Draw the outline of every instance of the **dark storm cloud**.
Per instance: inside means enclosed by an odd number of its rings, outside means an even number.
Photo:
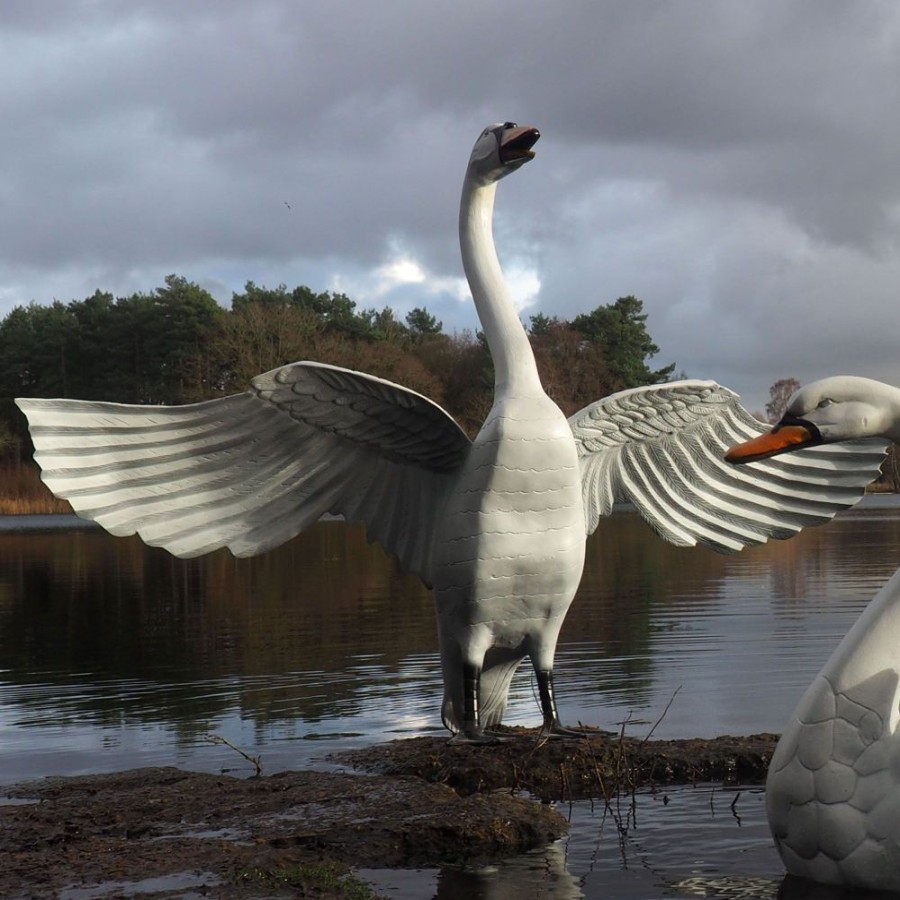
[[[834,363],[900,382],[900,373],[858,322],[877,323],[879,336],[899,329],[897,231],[900,215],[900,10],[891,2],[760,2],[386,3],[210,0],[188,4],[84,1],[0,6],[0,202],[0,313],[16,302],[85,296],[98,287],[118,292],[155,287],[172,271],[215,287],[224,300],[245,281],[348,285],[382,302],[411,305],[416,283],[398,282],[392,295],[388,264],[404,257],[420,267],[422,297],[449,326],[475,322],[448,285],[461,274],[454,233],[458,190],[469,147],[482,125],[505,117],[536,123],[544,132],[536,162],[502,188],[497,228],[503,259],[520,273],[520,283],[540,282],[533,308],[568,317],[629,292],[643,298],[662,354],[693,375],[714,377],[758,396],[778,376],[815,377]]]

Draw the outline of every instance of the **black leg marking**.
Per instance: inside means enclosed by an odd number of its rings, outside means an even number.
[[[463,666],[463,689],[464,693],[463,700],[463,728],[466,732],[479,729],[480,725],[479,694],[479,687],[481,672],[480,667],[466,663]]]
[[[485,734],[480,721],[479,696],[481,673],[481,667],[464,662],[463,667],[463,720],[460,732],[450,740],[456,743],[476,743],[481,744],[498,742],[499,738]]]
[[[564,737],[585,737],[583,732],[565,727],[561,724],[558,712],[554,690],[552,670],[536,670],[540,702],[544,721],[543,727],[548,731],[551,736]]]
[[[549,725],[560,722],[554,692],[552,670],[537,670],[536,673],[541,708],[544,719],[545,725]]]

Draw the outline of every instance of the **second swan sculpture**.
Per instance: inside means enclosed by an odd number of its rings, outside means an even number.
[[[659,535],[683,547],[699,543],[724,551],[791,535],[856,502],[880,465],[883,450],[867,445],[821,448],[762,464],[758,471],[738,470],[721,461],[726,447],[765,429],[739,406],[735,394],[709,381],[685,381],[625,391],[589,406],[568,420],[541,387],[530,344],[502,275],[491,232],[497,182],[532,159],[539,131],[507,122],[486,127],[476,141],[465,173],[460,207],[459,230],[463,265],[495,367],[494,406],[472,442],[445,411],[420,395],[377,377],[317,363],[294,363],[255,377],[247,393],[183,407],[150,407],[64,400],[17,400],[27,416],[44,480],[54,493],[69,500],[77,512],[118,535],[138,534],[148,543],[187,558],[227,546],[237,556],[257,555],[286,541],[328,512],[367,524],[368,533],[434,589],[444,682],[443,721],[463,741],[491,740],[485,730],[501,723],[512,675],[526,657],[534,667],[545,728],[563,735],[552,682],[558,633],[582,576],[586,537],[618,501],[631,501]]]
[[[766,786],[766,804],[770,827],[788,872],[819,882],[882,891],[900,891],[900,667],[900,569],[868,605],[806,691],[784,731],[770,763]],[[878,436],[900,443],[900,389],[864,377],[838,376],[811,383],[792,395],[783,420],[769,433],[731,449],[726,458],[736,464],[753,462],[800,448],[844,440]]]

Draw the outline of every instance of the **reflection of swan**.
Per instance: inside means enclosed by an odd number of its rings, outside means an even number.
[[[435,900],[445,900],[467,896],[488,900],[519,900],[523,897],[539,897],[548,900],[583,900],[585,895],[577,878],[568,871],[566,844],[558,841],[523,855],[504,860],[489,867],[461,866],[446,866],[441,869]]]
[[[372,376],[315,363],[295,363],[256,377],[245,394],[183,407],[145,407],[61,400],[22,400],[45,481],[54,492],[116,535],[134,534],[181,557],[228,547],[235,555],[249,556],[279,545],[329,512],[366,523],[368,532],[435,589],[445,689],[444,724],[472,740],[483,740],[484,728],[501,722],[511,676],[524,657],[534,664],[545,726],[561,732],[551,675],[558,633],[582,573],[585,537],[618,500],[631,500],[660,535],[679,545],[705,544],[725,551],[794,533],[857,501],[882,457],[870,448],[819,448],[789,461],[765,463],[761,472],[738,471],[720,461],[727,444],[760,433],[762,427],[738,406],[735,395],[711,382],[688,381],[622,392],[586,408],[568,421],[541,388],[531,348],[501,274],[491,233],[496,182],[531,158],[538,131],[508,123],[487,128],[474,145],[465,177],[460,208],[460,240],[464,267],[495,366],[495,400],[486,422],[473,443],[444,411],[418,394]]]
[[[900,890],[900,711],[900,655],[897,644],[900,633],[900,570],[868,605],[805,693],[777,747],[770,766],[766,790],[769,823],[788,872],[825,883],[848,885],[876,890]],[[812,444],[877,435],[900,441],[900,389],[857,377],[835,377],[810,384],[793,395],[784,418],[770,433],[730,450],[727,458],[734,462],[748,462]]]

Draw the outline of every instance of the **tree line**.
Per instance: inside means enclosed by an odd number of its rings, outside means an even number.
[[[442,324],[423,307],[414,309],[401,322],[390,307],[363,310],[344,293],[317,292],[306,286],[265,288],[248,281],[242,293],[233,293],[230,310],[219,305],[208,291],[180,276],[170,274],[156,290],[117,298],[101,290],[82,300],[17,306],[0,323],[0,445],[28,455],[30,448],[25,421],[14,406],[13,397],[53,397],[147,404],[184,404],[245,391],[252,376],[295,360],[315,360],[362,371],[396,382],[424,394],[448,410],[471,435],[480,427],[492,403],[493,367],[486,343],[480,332],[445,333]],[[568,321],[542,314],[532,316],[527,328],[545,388],[567,415],[616,390],[670,380],[675,364],[653,369],[649,362],[659,351],[649,335],[641,300],[629,295]]]
[[[493,367],[486,343],[480,332],[444,333],[443,324],[423,307],[414,308],[401,322],[390,307],[363,310],[343,292],[316,292],[308,286],[265,288],[248,281],[241,293],[233,293],[230,310],[220,306],[207,290],[173,273],[157,289],[117,298],[99,289],[83,300],[17,306],[0,321],[0,451],[28,457],[31,449],[25,421],[13,403],[13,397],[52,397],[146,404],[179,405],[245,391],[252,376],[297,360],[315,360],[362,371],[396,382],[425,395],[444,407],[471,436],[475,434],[489,411],[493,396]],[[641,300],[627,295],[568,321],[541,313],[531,316],[527,328],[544,387],[567,415],[615,391],[670,380],[675,363],[654,370],[649,363],[659,350],[650,335]],[[790,395],[801,385],[795,378],[781,378],[772,385],[765,417],[777,422]],[[883,482],[896,491],[900,486],[900,449],[893,447],[884,467]]]

